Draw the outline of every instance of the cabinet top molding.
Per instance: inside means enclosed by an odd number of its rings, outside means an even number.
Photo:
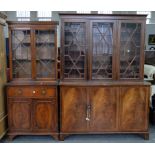
[[[23,25],[27,25],[25,24],[34,25],[59,25],[59,22],[57,21],[8,21],[6,22],[10,25],[20,25],[18,24]]]
[[[103,81],[105,82],[99,81],[75,81],[77,82],[71,81],[68,82],[64,81],[60,81],[59,85],[62,86],[121,86],[119,85],[124,86],[139,86],[143,85],[148,86],[152,85],[148,82],[142,81],[135,81],[137,82],[133,81],[127,81],[129,82],[125,81]]]
[[[59,14],[61,18],[67,18],[65,17],[69,18],[73,18],[74,16],[74,20],[76,18],[85,18],[92,19],[90,18],[95,19],[93,18],[97,19],[97,18],[99,19],[104,17],[104,19],[126,19],[126,18],[134,20],[133,19],[137,20],[135,19],[145,19],[147,16],[147,14],[69,14],[61,13]]]
[[[62,16],[63,15],[68,15],[66,16],[70,15],[81,16],[147,16],[147,14],[95,14],[93,13],[89,14],[85,13],[87,14],[83,13],[79,14],[81,13],[74,13],[76,14],[72,13],[74,14],[68,13],[60,13],[58,14]]]
[[[5,25],[7,16],[4,14],[0,12],[0,24]]]

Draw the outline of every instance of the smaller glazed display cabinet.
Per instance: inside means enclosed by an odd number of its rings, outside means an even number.
[[[58,22],[8,22],[9,28],[9,35],[10,57],[10,80],[12,81],[7,84],[7,98],[8,120],[9,129],[8,134],[11,139],[18,135],[52,135],[56,139],[58,139],[58,118],[57,87],[58,83],[57,82],[57,28]]]

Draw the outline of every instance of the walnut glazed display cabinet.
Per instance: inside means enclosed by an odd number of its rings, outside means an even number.
[[[57,84],[58,86],[57,77],[57,28],[58,22],[37,22],[8,22],[9,28],[9,35],[10,57],[10,77],[11,81],[7,85],[7,98],[8,120],[9,130],[8,134],[11,139],[18,135],[52,135],[56,139],[58,139],[58,114],[57,91]]]
[[[73,134],[84,134],[127,133],[138,134],[142,135],[145,139],[149,138],[148,124],[150,89],[150,84],[143,81],[144,53],[144,41],[145,25],[146,15],[120,15],[116,14],[110,15],[77,14],[60,14],[61,20],[61,70],[60,93],[60,140],[64,140],[65,136]]]

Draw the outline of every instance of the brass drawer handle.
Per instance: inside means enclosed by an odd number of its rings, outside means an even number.
[[[34,89],[32,93],[35,94],[36,92]]]
[[[18,91],[19,96],[20,95],[22,94],[22,90],[20,88]]]
[[[41,93],[43,95],[47,94],[46,93],[46,90],[42,90]]]

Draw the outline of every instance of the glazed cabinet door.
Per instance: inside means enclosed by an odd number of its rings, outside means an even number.
[[[139,21],[121,21],[123,22],[119,22],[119,31],[120,29],[119,36],[119,52],[118,71],[119,75],[118,76],[119,79],[127,79],[125,80],[134,79],[141,79],[145,78],[143,76],[144,64],[143,66],[144,60],[144,23],[143,23]]]
[[[91,131],[94,132],[112,131],[116,131],[118,128],[118,92],[118,88],[116,87],[92,87],[90,88],[89,89],[90,100],[91,110],[90,117]]]
[[[30,131],[31,129],[31,106],[32,100],[30,99],[22,99],[24,98],[19,99],[15,99],[11,98],[13,99],[8,99],[8,114],[9,128],[12,132],[12,130],[23,131]]]
[[[120,130],[125,131],[146,131],[148,127],[148,122],[149,104],[149,88],[140,86],[135,87],[131,86],[133,87],[121,87],[120,90],[120,105],[121,103],[120,110]]]
[[[93,20],[95,21],[91,21],[91,33],[92,31],[91,38],[92,36],[91,43],[91,51],[92,49],[91,55],[91,59],[90,63],[91,69],[91,79],[96,79],[94,80],[101,79],[115,79],[115,73],[114,75],[115,69],[115,63],[116,37],[116,22],[111,20],[112,21],[105,20],[107,21],[102,20],[98,21]]]
[[[42,99],[38,100],[40,99],[33,100],[33,106],[32,110],[33,116],[33,131],[43,132],[48,131],[54,132],[57,131],[58,125],[57,119],[58,117],[58,113],[57,108],[56,99],[52,98],[54,99]]]
[[[87,89],[84,87],[68,87],[62,86],[61,89],[61,132],[75,132],[73,133],[80,132],[85,132],[87,129],[86,113],[87,103]]]
[[[14,29],[10,30],[10,52],[10,63],[12,71],[11,78],[15,79],[18,78],[22,79],[24,78],[28,79],[32,77],[32,68],[31,57],[32,59],[31,50],[32,46],[31,45],[31,39],[32,35],[31,34],[31,30],[29,29],[24,28],[26,29],[20,28],[22,29],[18,28],[20,29]]]
[[[51,79],[55,80],[56,78],[56,70],[57,66],[56,62],[57,56],[56,57],[57,49],[57,31],[56,27],[52,29],[36,29],[35,32],[35,41],[36,63],[36,78],[39,79]]]
[[[88,46],[87,42],[86,23],[86,22],[81,20],[79,21],[70,21],[64,22],[62,24],[62,36],[61,40],[62,42],[61,61],[62,62],[61,65],[62,73],[61,71],[62,77],[61,75],[62,79],[86,79],[87,77],[87,50]]]

